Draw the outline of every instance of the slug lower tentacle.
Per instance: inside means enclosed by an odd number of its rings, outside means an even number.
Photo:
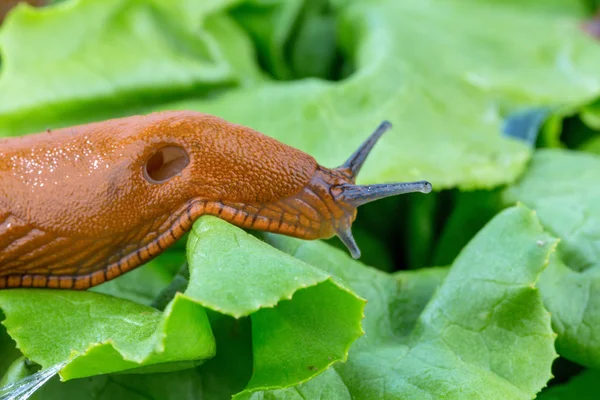
[[[361,256],[350,229],[360,205],[382,198],[408,192],[431,192],[431,185],[426,181],[359,186],[355,184],[356,177],[373,146],[391,125],[385,121],[358,150],[339,168],[331,169],[320,166],[311,156],[243,126],[232,124],[213,116],[187,111],[172,111],[112,120],[0,141],[0,288],[33,287],[85,289],[114,278],[154,258],[182,237],[201,215],[214,215],[240,227],[284,234],[305,239],[340,237],[355,258]]]

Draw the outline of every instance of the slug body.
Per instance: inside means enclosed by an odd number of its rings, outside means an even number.
[[[349,230],[359,205],[377,198],[410,191],[428,192],[432,188],[425,182],[403,184],[354,186],[355,176],[372,146],[387,127],[382,126],[342,168],[330,169],[320,166],[311,156],[243,126],[235,125],[213,116],[187,111],[172,111],[112,120],[16,138],[0,140],[0,288],[35,287],[85,289],[116,277],[152,259],[183,236],[200,215],[214,215],[241,227],[285,234],[306,239],[326,238],[338,234],[356,257],[359,253]]]

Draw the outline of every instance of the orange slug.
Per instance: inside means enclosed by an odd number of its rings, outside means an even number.
[[[349,249],[353,257],[358,258],[361,254],[350,231],[358,206],[374,200],[407,192],[431,192],[431,186],[427,181],[355,186],[355,178],[368,154],[378,139],[391,125],[385,121],[356,152],[340,167],[333,169],[322,167],[309,155],[246,127],[230,123],[217,117],[189,111],[169,111],[105,121],[15,138],[0,139],[0,288],[35,287],[67,289],[85,289],[112,279],[137,267],[157,256],[183,236],[201,215],[214,215],[240,227],[278,233],[305,239],[327,238],[337,235]]]

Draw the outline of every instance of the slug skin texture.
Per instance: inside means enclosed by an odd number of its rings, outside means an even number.
[[[389,126],[383,124],[341,168],[329,169],[321,166],[309,155],[246,127],[230,123],[217,117],[189,111],[171,111],[104,121],[14,138],[0,139],[0,288],[31,287],[86,289],[116,277],[154,258],[183,236],[200,215],[214,215],[240,227],[279,233],[306,239],[328,238],[336,234],[347,244],[355,257],[360,254],[349,231],[359,205],[383,197],[413,191],[429,192],[432,186],[426,182],[363,186],[354,185],[356,175],[374,143]]]

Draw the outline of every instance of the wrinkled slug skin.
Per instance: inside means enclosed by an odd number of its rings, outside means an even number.
[[[325,208],[321,194],[312,192],[298,197],[313,179],[339,179],[320,167],[312,157],[248,128],[232,124],[216,117],[188,111],[171,111],[131,117],[67,128],[22,137],[0,139],[0,287],[40,287],[84,289],[113,278],[153,258],[181,237],[201,214],[213,214],[242,227],[283,233],[299,237],[314,238],[332,235],[332,228],[321,221],[323,212],[330,219],[339,213]],[[144,174],[145,165],[156,150],[166,146],[178,146],[188,154],[189,164],[178,174],[162,183],[150,182]]]

